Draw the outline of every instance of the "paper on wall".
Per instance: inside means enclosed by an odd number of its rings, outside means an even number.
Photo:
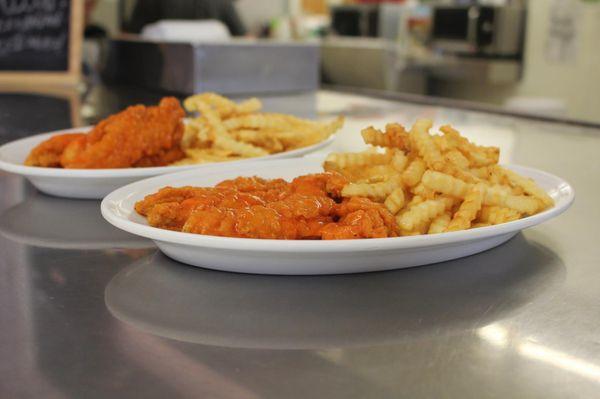
[[[575,63],[578,54],[579,28],[581,21],[581,5],[579,0],[553,0],[550,7],[548,31],[546,45],[546,58],[548,62],[559,64],[570,64]]]

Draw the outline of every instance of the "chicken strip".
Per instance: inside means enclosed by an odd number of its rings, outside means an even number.
[[[361,197],[353,197],[348,199],[344,199],[342,203],[338,204],[334,212],[339,219],[336,223],[331,223],[327,225],[321,230],[322,238],[326,240],[339,239],[378,238],[392,237],[397,236],[396,231],[396,223],[393,216],[384,205],[374,202],[367,198]]]
[[[182,120],[185,114],[177,99],[170,97],[162,99],[158,106],[135,105],[102,121],[88,134],[66,134],[54,136],[35,147],[26,159],[25,164],[32,166],[75,168],[115,168],[164,166],[184,158],[185,154],[180,146],[184,128]]]
[[[299,176],[290,183],[282,179],[269,180],[257,177],[240,177],[222,182],[213,187],[166,187],[136,203],[135,208],[138,213],[146,217],[151,226],[172,230],[206,235],[248,238],[279,239],[338,239],[375,238],[395,236],[396,226],[394,216],[382,205],[365,198],[340,199],[340,194],[347,181],[343,176],[333,172]]]
[[[169,150],[178,150],[183,133],[183,124],[182,119],[186,113],[181,107],[178,100],[172,97],[162,98],[158,106],[147,107],[142,105],[131,106],[125,110],[102,121],[90,132],[84,140],[74,142],[67,146],[61,157],[61,165],[66,168],[122,168],[131,167],[140,162],[145,166],[159,166],[183,158],[185,153],[176,151],[175,156]]]
[[[53,136],[49,139],[42,142],[33,149],[25,160],[25,165],[29,166],[52,167],[61,167],[60,158],[66,147],[74,141],[80,140],[86,137],[86,133],[68,133]]]

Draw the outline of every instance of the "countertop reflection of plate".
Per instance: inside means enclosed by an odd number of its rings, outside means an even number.
[[[110,281],[105,291],[105,300],[108,308],[116,318],[146,332],[176,340],[216,346],[275,349],[311,349],[382,344],[423,337],[433,333],[437,335],[481,327],[507,316],[551,290],[564,276],[564,265],[553,252],[527,240],[520,234],[504,246],[464,259],[424,268],[364,274],[325,276],[274,276],[228,273],[184,266],[158,253],[126,268]]]
[[[574,198],[574,190],[567,182],[555,176],[534,169],[512,165],[506,166],[525,176],[532,178],[554,198],[556,205],[540,213],[514,221],[497,225],[460,231],[419,236],[350,240],[278,240],[220,237],[166,230],[149,226],[144,218],[135,212],[134,206],[136,202],[166,186],[213,186],[221,181],[242,176],[258,176],[266,178],[282,178],[290,180],[300,175],[322,172],[322,160],[305,157],[297,159],[256,162],[242,165],[228,165],[205,174],[188,171],[155,177],[134,183],[118,189],[103,199],[101,206],[103,215],[108,222],[128,232],[152,239],[165,254],[178,261],[197,266],[221,270],[249,273],[306,275],[366,272],[404,268],[435,263],[467,256],[484,251],[504,243],[523,229],[537,225],[559,215],[570,206]]]
[[[237,164],[260,160],[290,158],[299,157],[325,147],[333,142],[335,136],[314,145],[262,157],[251,158],[223,163],[211,163],[195,165],[111,169],[68,169],[25,166],[24,162],[31,149],[38,144],[54,135],[68,133],[89,131],[91,127],[64,130],[41,134],[18,140],[0,146],[0,170],[20,175],[28,179],[36,188],[45,193],[61,197],[72,198],[100,199],[117,188],[135,181],[145,178],[173,172],[193,169],[199,173],[203,173],[226,164]]]
[[[143,248],[152,247],[153,243],[149,240],[123,232],[106,223],[101,217],[98,201],[60,199],[55,197],[34,194],[22,202],[4,211],[0,216],[0,233],[10,239],[24,244],[42,247],[66,249],[100,249],[116,247],[125,248]]]

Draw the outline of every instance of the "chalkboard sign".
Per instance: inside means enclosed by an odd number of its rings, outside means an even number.
[[[82,0],[0,0],[0,83],[7,83],[75,83],[79,78],[82,32]]]

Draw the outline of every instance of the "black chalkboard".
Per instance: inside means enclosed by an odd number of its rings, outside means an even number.
[[[0,71],[67,71],[69,67],[69,38],[71,2],[67,0],[0,0]]]

